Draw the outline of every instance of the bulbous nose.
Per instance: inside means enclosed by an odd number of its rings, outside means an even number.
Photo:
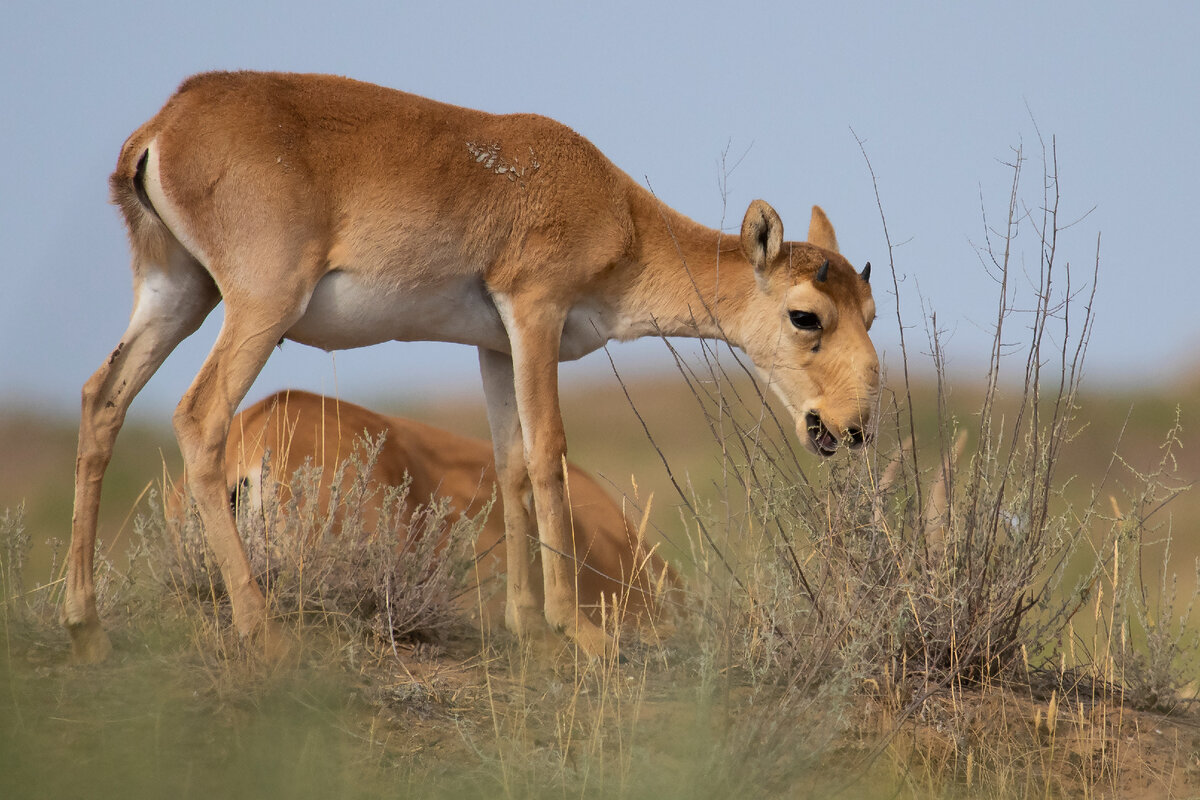
[[[872,439],[872,433],[866,425],[865,415],[855,424],[830,426],[822,417],[819,411],[813,410],[806,413],[798,427],[798,431],[810,450],[822,456],[832,455],[841,444],[853,449],[860,448]]]

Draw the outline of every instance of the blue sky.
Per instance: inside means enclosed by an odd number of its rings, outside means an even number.
[[[1180,366],[1200,367],[1194,232],[1197,213],[1200,5],[1008,2],[986,4],[621,3],[258,3],[13,3],[0,29],[0,142],[6,157],[0,196],[0,227],[7,256],[0,302],[0,404],[20,399],[69,414],[77,408],[78,387],[116,344],[131,310],[130,278],[123,227],[106,197],[106,181],[124,137],[158,109],[184,76],[211,68],[252,68],[341,73],[488,111],[538,111],[572,126],[670,205],[704,223],[735,228],[750,200],[762,196],[780,211],[790,238],[804,238],[810,204],[823,204],[852,263],[874,262],[881,319],[874,338],[889,363],[898,356],[894,298],[883,279],[888,254],[870,175],[855,136],[862,139],[875,171],[892,241],[910,346],[926,350],[920,307],[936,309],[952,368],[966,378],[977,375],[995,317],[996,288],[979,262],[984,233],[981,203],[994,223],[1006,208],[1014,147],[1025,148],[1025,202],[1040,202],[1040,135],[1057,143],[1063,220],[1085,219],[1062,234],[1059,253],[1082,275],[1090,273],[1102,233],[1096,327],[1089,356],[1089,381],[1168,385]],[[358,399],[478,389],[475,352],[462,346],[394,344],[332,355],[290,343],[275,355],[251,396],[284,386],[303,386]],[[177,350],[134,405],[134,414],[159,414],[176,403],[215,338],[221,310]],[[671,365],[661,342],[615,346],[617,364],[631,372]],[[609,371],[602,353],[564,369],[565,382]],[[1019,242],[1023,268],[1036,268],[1037,245],[1026,231]]]

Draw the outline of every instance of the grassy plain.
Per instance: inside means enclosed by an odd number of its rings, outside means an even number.
[[[776,485],[746,486],[728,439],[710,434],[710,420],[686,383],[677,377],[565,387],[564,406],[572,459],[599,475],[635,509],[652,501],[652,531],[665,557],[683,566],[689,592],[672,634],[659,641],[631,635],[624,643],[629,663],[583,663],[554,637],[522,646],[503,633],[456,622],[422,638],[392,644],[340,619],[292,621],[296,645],[285,663],[264,663],[230,636],[226,608],[176,592],[152,578],[132,520],[153,515],[146,490],[177,469],[178,455],[166,425],[132,425],[123,432],[106,485],[101,528],[112,570],[101,613],[115,636],[116,657],[100,667],[69,667],[66,638],[53,623],[60,548],[45,543],[69,531],[74,432],[70,423],[11,412],[0,424],[0,509],[24,506],[23,522],[9,518],[0,552],[5,594],[0,671],[0,796],[357,797],[392,796],[659,797],[797,796],[1192,797],[1200,796],[1200,718],[1194,705],[1196,652],[1167,652],[1171,681],[1145,678],[1154,664],[1126,657],[1146,648],[1155,623],[1179,621],[1195,590],[1200,497],[1185,491],[1164,504],[1135,502],[1177,417],[1184,427],[1168,484],[1178,487],[1200,476],[1200,450],[1192,445],[1200,408],[1188,386],[1148,393],[1087,391],[1056,471],[1055,513],[1087,525],[1098,552],[1082,547],[1057,591],[1069,597],[1092,563],[1105,561],[1114,526],[1137,538],[1135,591],[1110,563],[1082,596],[1072,621],[1019,655],[998,652],[972,666],[915,666],[919,653],[890,625],[883,647],[854,627],[897,608],[819,567],[823,559],[860,566],[852,542],[819,537],[798,552],[817,596],[797,611],[800,588],[773,556],[785,549],[765,532],[755,502],[770,496],[780,520],[794,513]],[[486,437],[481,398],[398,409],[380,400],[372,406]],[[1175,606],[1149,623],[1113,603],[1158,603],[1165,534],[1174,538],[1165,570],[1179,573]],[[821,465],[801,454],[798,462],[817,497],[831,509],[848,456]],[[917,442],[939,440],[933,387],[917,382],[913,398]],[[979,394],[968,388],[951,394],[947,417],[972,432]],[[812,623],[814,609],[855,608],[839,626]],[[19,580],[13,577],[16,530],[33,543]],[[933,627],[942,609],[917,600],[913,620]],[[935,480],[937,450],[932,448],[918,482]],[[1099,515],[1083,513],[1099,485]],[[1015,411],[1001,388],[999,417]],[[883,433],[880,449],[895,448],[900,437]],[[891,572],[863,584],[887,587]],[[901,530],[882,523],[871,535]],[[1146,686],[1172,689],[1149,698]]]

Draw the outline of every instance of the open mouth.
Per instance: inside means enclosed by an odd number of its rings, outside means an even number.
[[[823,423],[819,415],[810,411],[805,416],[806,431],[810,441],[817,453],[822,456],[829,456],[835,453],[838,446],[838,439]]]

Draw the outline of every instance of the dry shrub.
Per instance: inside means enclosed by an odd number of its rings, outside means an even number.
[[[1083,678],[1111,685],[1124,702],[1136,708],[1167,712],[1178,709],[1186,694],[1188,703],[1194,702],[1197,688],[1195,678],[1200,672],[1200,620],[1193,617],[1200,591],[1200,560],[1196,560],[1192,595],[1181,598],[1172,560],[1173,533],[1170,517],[1160,512],[1191,485],[1179,477],[1176,455],[1182,446],[1179,418],[1162,441],[1160,459],[1152,469],[1142,472],[1118,458],[1131,477],[1130,486],[1123,491],[1124,503],[1109,495],[1112,513],[1108,535],[1102,540],[1095,565],[1088,573],[1084,585],[1092,589],[1090,640],[1084,647],[1089,667]],[[1161,556],[1153,561],[1146,557],[1152,550],[1161,550]],[[1089,598],[1080,592],[1079,603]]]
[[[26,528],[23,504],[15,509],[4,509],[0,516],[0,618],[6,636],[22,638],[41,647],[65,643],[59,617],[66,567],[63,557],[66,548],[61,540],[52,537],[44,541],[45,552],[49,557],[44,573],[30,566],[41,560],[33,557],[36,545],[34,538]],[[97,539],[94,566],[94,580],[98,604],[111,610],[118,619],[125,620],[130,614],[134,600],[129,591],[132,584],[129,567],[119,568],[107,554],[104,542]]]
[[[976,777],[1011,768],[1015,751],[1041,745],[1018,724],[1007,746],[957,750],[974,736],[962,692],[1022,692],[1027,698],[1055,698],[1055,713],[1091,718],[1125,704],[1167,708],[1194,671],[1196,635],[1189,618],[1194,599],[1179,609],[1164,563],[1159,592],[1146,590],[1139,555],[1154,532],[1148,515],[1182,488],[1172,469],[1178,430],[1170,432],[1162,468],[1151,475],[1133,475],[1132,510],[1113,521],[1099,502],[1112,478],[1107,473],[1084,508],[1075,508],[1065,495],[1071,477],[1058,474],[1062,453],[1083,428],[1076,403],[1093,322],[1092,303],[1099,266],[1099,242],[1085,282],[1059,253],[1061,233],[1056,152],[1042,145],[1041,197],[1028,206],[1022,199],[1023,152],[1016,150],[1005,221],[997,230],[985,219],[986,242],[977,250],[998,291],[994,336],[979,405],[965,421],[950,412],[942,336],[932,311],[924,322],[936,386],[933,424],[918,424],[905,323],[898,310],[903,374],[897,389],[879,400],[879,432],[871,446],[814,464],[796,453],[790,423],[781,423],[737,353],[706,345],[700,369],[676,359],[708,421],[723,466],[721,502],[705,506],[697,489],[679,480],[663,457],[683,503],[695,553],[692,632],[709,675],[743,675],[759,705],[781,713],[743,714],[731,722],[735,761],[756,779],[821,756],[849,733],[864,702],[886,708],[885,744],[909,721],[927,720],[931,699],[948,697],[955,712],[935,720],[956,753],[939,778],[962,779],[970,757]],[[1037,754],[1038,769],[1024,777],[1044,786],[1062,765]],[[1077,725],[1103,741],[1120,736],[1118,713],[1115,723]],[[1076,626],[1098,629],[1090,648],[1083,647]],[[900,292],[892,262],[893,291]]]
[[[6,623],[19,622],[25,619],[30,613],[30,603],[25,588],[25,575],[26,563],[31,546],[30,537],[24,526],[24,509],[20,505],[16,510],[6,509],[0,517],[0,597],[3,601],[3,618]]]
[[[477,517],[458,516],[442,498],[409,508],[409,486],[380,486],[367,479],[384,440],[359,439],[351,456],[336,468],[327,497],[322,497],[322,470],[308,463],[287,480],[289,492],[264,491],[261,505],[237,501],[235,518],[253,571],[277,616],[315,618],[368,629],[385,641],[434,637],[462,613],[458,598],[467,592],[473,557],[472,544],[491,506],[485,507]],[[214,557],[205,545],[198,513],[191,502],[177,514],[164,514],[158,501],[152,497],[153,513],[138,519],[134,529],[149,555],[147,561],[157,581],[175,592],[216,603],[223,599],[224,589]],[[372,504],[379,507],[375,528],[367,530],[365,509]],[[264,484],[271,485],[269,451],[263,466]]]

